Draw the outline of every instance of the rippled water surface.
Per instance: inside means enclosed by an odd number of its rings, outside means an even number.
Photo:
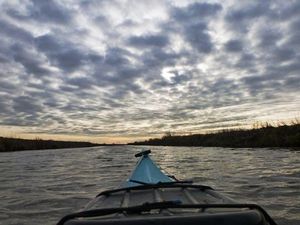
[[[116,146],[112,147],[101,147],[74,149],[32,151],[5,153],[0,153],[0,225],[42,225],[54,224],[64,215],[79,210],[98,193],[106,189],[117,187],[127,176],[133,168],[136,160],[133,155],[141,149],[140,147],[128,146]],[[166,171],[181,179],[191,179],[199,183],[209,185],[235,199],[242,202],[258,203],[266,209],[280,225],[300,225],[300,151],[296,151],[284,149],[243,149],[171,147],[152,147],[152,158]]]

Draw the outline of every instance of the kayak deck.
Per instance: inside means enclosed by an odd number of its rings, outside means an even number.
[[[234,202],[230,199],[218,193],[208,186],[184,184],[168,184],[163,184],[138,186],[107,191],[101,193],[88,205],[83,213],[76,215],[66,222],[61,224],[70,225],[107,225],[111,224],[122,225],[132,224],[135,225],[158,224],[187,224],[192,225],[196,224],[213,225],[221,224],[226,225],[275,225],[275,223],[268,223],[266,218],[270,218],[263,209],[256,205],[252,204],[239,204]],[[82,219],[73,219],[78,217]]]
[[[137,186],[129,188],[123,188],[105,192],[101,193],[90,203],[85,208],[89,210],[92,209],[107,208],[107,206],[114,207],[130,207],[147,203],[152,203],[167,202],[172,201],[177,202],[181,204],[209,204],[236,203],[231,199],[221,195],[208,186],[170,183],[172,184],[165,183],[155,185],[151,185]]]

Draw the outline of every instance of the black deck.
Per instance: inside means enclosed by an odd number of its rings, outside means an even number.
[[[66,223],[66,225],[150,225],[148,224],[157,225],[203,225],[264,225],[268,224],[264,219],[264,218],[258,211],[250,210],[246,210],[248,211],[213,215],[215,214],[208,214],[184,216],[153,217],[141,218],[142,217],[136,218],[114,219],[97,221],[89,220],[73,220]]]
[[[85,209],[85,211],[66,216],[58,225],[103,225],[114,224],[118,225],[157,224],[180,224],[227,225],[274,225],[276,224],[262,208],[254,204],[240,204],[215,191],[211,188],[207,186],[186,184],[159,184],[155,185],[144,185],[128,188],[123,188],[100,193]]]

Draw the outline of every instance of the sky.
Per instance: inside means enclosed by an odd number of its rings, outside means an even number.
[[[300,1],[296,0],[285,1],[277,0],[238,1],[232,0],[225,1],[119,0],[45,0],[0,1],[0,136],[70,140],[84,140],[102,143],[123,143],[161,136],[167,132],[182,134],[213,132],[222,129],[249,127],[257,121],[285,121],[300,117]]]

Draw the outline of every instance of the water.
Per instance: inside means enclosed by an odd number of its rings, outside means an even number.
[[[110,147],[98,147],[90,148],[0,153],[0,225],[41,225],[55,224],[64,215],[79,210],[98,193],[106,189],[117,187],[126,177],[134,166],[136,159],[132,156],[142,148],[127,145]],[[242,202],[257,203],[264,207],[275,219],[280,225],[300,225],[300,151],[296,151],[284,149],[235,149],[192,147],[152,147],[152,157],[163,169],[181,179],[191,179],[199,183],[209,185],[231,197]]]

